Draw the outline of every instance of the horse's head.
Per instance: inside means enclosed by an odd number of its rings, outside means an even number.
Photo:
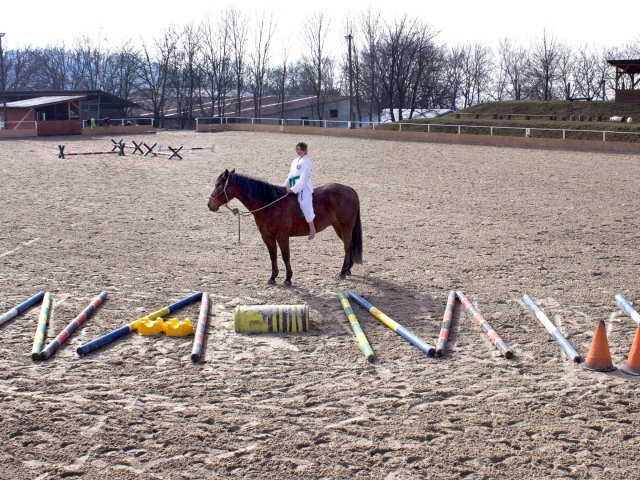
[[[210,196],[208,203],[208,208],[214,212],[218,211],[219,207],[225,204],[234,198],[232,189],[229,189],[229,183],[235,172],[235,169],[231,170],[225,169],[225,171],[217,178],[214,189]]]

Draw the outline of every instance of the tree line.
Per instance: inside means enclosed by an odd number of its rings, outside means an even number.
[[[58,46],[5,50],[6,89],[11,90],[50,89],[55,90],[98,89],[150,107],[155,118],[162,120],[169,111],[175,112],[182,128],[190,127],[194,116],[240,115],[240,99],[252,98],[253,117],[260,117],[264,98],[276,98],[284,118],[284,98],[302,94],[314,96],[314,117],[322,120],[325,103],[330,95],[348,94],[351,73],[356,121],[375,121],[384,109],[391,109],[392,121],[411,118],[417,109],[443,108],[458,109],[488,101],[515,100],[610,99],[614,85],[613,68],[607,64],[607,59],[640,58],[640,42],[615,47],[571,46],[544,31],[528,45],[520,45],[505,36],[496,50],[481,42],[452,45],[439,41],[437,30],[421,20],[404,15],[389,19],[370,10],[346,19],[341,27],[345,36],[350,35],[351,65],[346,47],[337,55],[326,46],[330,22],[324,14],[316,13],[303,22],[298,37],[302,43],[302,54],[292,59],[289,47],[276,57],[274,53],[275,20],[267,14],[254,19],[231,7],[194,25],[166,27],[156,38],[137,45],[129,42],[117,47],[86,37],[80,37],[72,47]]]

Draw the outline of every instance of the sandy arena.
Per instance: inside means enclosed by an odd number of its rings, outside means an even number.
[[[0,326],[0,479],[388,478],[489,478],[628,479],[637,476],[640,430],[637,376],[588,372],[570,362],[520,298],[530,294],[582,355],[586,356],[597,321],[606,318],[611,355],[617,365],[626,361],[638,325],[618,308],[613,298],[619,292],[635,304],[640,300],[638,233],[640,160],[638,156],[466,146],[240,132],[206,134],[169,132],[128,138],[175,146],[215,145],[215,152],[187,151],[182,159],[103,156],[57,158],[57,143],[65,143],[67,152],[110,149],[110,137],[40,138],[0,142],[0,315],[41,289],[51,291],[55,302],[47,336],[47,343],[102,290],[110,292],[106,303],[47,362],[33,363],[30,357],[39,306]],[[337,181],[354,187],[360,195],[365,259],[345,282],[338,279],[343,246],[331,228],[309,242],[304,236],[292,239],[293,288],[283,287],[283,265],[276,287],[267,285],[271,263],[252,218],[243,218],[239,245],[237,219],[225,209],[213,214],[206,206],[216,177],[227,167],[280,185],[287,174],[297,140],[307,141],[314,166],[314,185]],[[369,365],[360,351],[336,295],[352,288],[430,344],[437,341],[449,289],[463,290],[516,353],[507,361],[463,309],[457,304],[448,354],[442,359],[429,358],[352,302],[353,308],[380,361]],[[80,345],[198,290],[210,292],[212,303],[203,363],[194,365],[189,358],[193,338],[144,337],[135,333],[80,359],[74,351]],[[232,313],[237,304],[309,304],[311,333],[284,335],[240,335],[233,332]],[[200,305],[196,302],[176,315],[196,319]]]

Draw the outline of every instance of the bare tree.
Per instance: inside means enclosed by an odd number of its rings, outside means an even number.
[[[574,74],[576,91],[579,96],[588,100],[592,100],[597,97],[600,91],[600,85],[599,56],[586,45],[578,47],[577,56],[574,63]]]
[[[176,104],[176,114],[180,120],[180,128],[191,126],[193,118],[195,92],[197,88],[201,83],[199,75],[201,73],[197,67],[198,56],[200,49],[200,31],[192,24],[184,26],[181,32],[176,38],[177,44],[170,57],[170,75],[169,77]]]
[[[304,41],[307,48],[307,55],[304,55],[302,61],[303,71],[315,97],[315,112],[318,119],[322,120],[324,115],[324,110],[327,96],[334,91],[333,84],[333,62],[326,54],[325,45],[327,32],[329,27],[329,21],[327,21],[323,13],[316,13],[307,20],[304,25]]]
[[[21,50],[12,50],[4,51],[5,57],[6,85],[7,90],[16,90],[36,88],[35,80],[38,70],[38,55],[36,50],[29,46]]]
[[[140,88],[138,80],[141,60],[139,54],[130,43],[125,43],[117,51],[112,53],[109,58],[107,64],[108,73],[104,87],[106,91],[125,99],[131,99]]]
[[[232,67],[234,76],[236,95],[236,115],[240,117],[241,113],[242,92],[244,92],[245,62],[247,35],[247,26],[248,20],[237,10],[231,9],[227,11],[227,18],[230,28],[230,42],[232,54]]]
[[[63,90],[71,87],[68,75],[71,70],[71,61],[63,44],[61,47],[47,47],[43,49],[37,49],[35,52],[35,62],[37,66],[35,73],[34,84],[34,88],[46,89]]]
[[[369,104],[369,122],[373,121],[374,105],[376,115],[379,120],[382,110],[382,101],[379,85],[377,64],[378,46],[380,27],[380,13],[374,15],[369,8],[361,17],[361,32],[364,44],[359,56],[357,57],[362,58],[360,72],[358,77],[362,77],[361,86],[357,90],[362,96],[365,102]]]
[[[74,84],[92,90],[104,89],[106,81],[108,59],[110,55],[108,48],[96,42],[87,36],[82,36],[77,40],[73,55],[76,60],[77,64],[73,81]]]
[[[143,47],[142,60],[140,64],[141,86],[142,87],[141,94],[143,98],[148,100],[151,104],[154,116],[159,121],[159,127],[163,127],[169,80],[169,73],[170,63],[176,47],[176,34],[173,28],[169,27],[160,38],[156,39],[151,47],[143,42]]]
[[[261,113],[262,99],[263,99],[269,67],[269,59],[272,38],[275,31],[275,25],[273,21],[273,13],[269,16],[268,24],[264,13],[257,24],[255,33],[254,44],[254,50],[249,56],[249,88],[252,92],[254,105],[254,116],[260,119]]]
[[[480,103],[488,93],[489,81],[491,69],[491,50],[486,46],[479,43],[472,45],[468,45],[463,48],[464,53],[462,59],[463,76],[462,89],[462,94],[465,108],[474,104]]]
[[[436,33],[432,29],[414,19],[410,19],[406,15],[384,23],[383,30],[378,43],[378,52],[376,56],[377,75],[381,85],[385,105],[390,108],[392,121],[396,121],[394,109],[399,109],[399,120],[403,120],[403,109],[409,109],[409,119],[413,114],[422,89],[425,85],[425,72],[432,70],[437,50],[432,41]]]
[[[474,90],[473,79],[473,68],[472,47],[469,43],[462,46],[463,52],[461,59],[462,79],[460,87],[460,92],[463,103],[462,107],[467,108],[473,104],[473,94]]]
[[[601,49],[599,56],[598,74],[599,80],[599,92],[596,98],[605,102],[608,98],[609,94],[613,92],[613,88],[609,88],[609,83],[613,84],[615,81],[615,76],[607,60],[612,59],[611,57],[608,57],[606,49]]]
[[[201,69],[203,80],[203,90],[212,101],[208,115],[213,116],[217,115],[221,117],[225,115],[225,101],[230,79],[231,60],[230,55],[230,34],[229,11],[222,14],[213,25],[208,18],[203,21],[202,28],[203,43]],[[206,111],[201,99],[201,108]]]
[[[534,43],[531,55],[530,64],[531,94],[535,97],[544,100],[552,100],[556,96],[554,89],[558,74],[558,63],[560,55],[560,43],[553,37],[549,37],[545,29],[541,39]]]
[[[526,71],[529,60],[528,54],[522,47],[514,45],[510,39],[505,37],[499,41],[499,69],[504,76],[508,86],[507,90],[513,100],[522,100],[522,91],[525,80]]]
[[[288,83],[289,83],[291,74],[290,72],[289,57],[289,53],[287,47],[285,46],[282,53],[280,65],[274,68],[269,72],[272,79],[273,90],[275,93],[277,103],[280,105],[280,118],[284,118],[285,114],[285,106]]]
[[[447,106],[453,110],[457,109],[457,101],[461,91],[464,74],[463,64],[465,63],[466,51],[464,46],[457,45],[450,48],[445,57],[444,73],[445,77],[445,83],[449,86],[447,94],[449,101]]]
[[[564,88],[564,94],[563,98],[566,100],[571,100],[575,91],[574,66],[575,62],[574,53],[570,47],[564,45],[559,48],[558,65],[558,82],[562,84]]]
[[[408,92],[409,119],[412,118],[417,107],[431,107],[427,100],[432,97],[435,85],[433,73],[440,67],[439,56],[440,51],[433,42],[436,32],[428,27],[423,25],[420,33],[416,38],[415,55],[407,74],[409,83]]]

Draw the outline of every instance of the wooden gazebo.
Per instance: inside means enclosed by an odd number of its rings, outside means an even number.
[[[606,61],[616,69],[615,76],[615,101],[623,103],[640,103],[640,59],[630,60],[608,60]]]

